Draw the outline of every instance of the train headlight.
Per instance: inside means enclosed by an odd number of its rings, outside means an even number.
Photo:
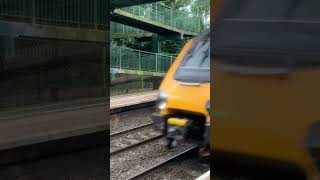
[[[166,108],[167,102],[163,101],[160,101],[158,104],[158,109],[162,110]]]
[[[160,90],[159,96],[159,100],[164,101],[166,101],[168,98],[167,94],[161,91]]]
[[[167,104],[167,100],[168,98],[167,94],[163,93],[165,92],[160,91],[159,95],[159,99],[157,107],[158,107],[158,109],[162,110],[166,108]]]
[[[210,99],[206,104],[205,108],[206,108],[207,111],[210,115]]]

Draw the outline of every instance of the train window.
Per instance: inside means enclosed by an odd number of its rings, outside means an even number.
[[[226,0],[224,6],[224,10],[220,17],[217,18],[217,23],[215,31],[215,37],[213,47],[214,56],[219,63],[237,65],[258,67],[265,68],[298,68],[307,66],[311,66],[315,64],[320,64],[320,60],[316,58],[315,54],[318,54],[320,49],[320,12],[317,7],[320,5],[320,1],[316,0],[285,0],[272,2],[257,0]]]
[[[209,36],[207,35],[208,36],[203,36],[196,39],[194,41],[191,47],[188,51],[184,58],[181,62],[177,70],[175,75],[175,79],[179,81],[191,83],[205,83],[210,81],[210,60],[209,53],[210,45]]]
[[[225,7],[227,7],[223,13],[223,16],[226,18],[248,19],[277,19],[281,18],[285,16],[286,10],[293,2],[292,0],[288,0],[274,1],[271,3],[270,1],[260,0],[225,0]],[[269,12],[272,11],[272,13]]]
[[[245,19],[249,19],[280,20],[288,19],[303,20],[316,20],[320,18],[320,13],[319,9],[320,1],[316,0],[286,0],[276,1],[272,2],[263,0],[226,0],[225,3],[226,8],[223,14],[224,18]]]
[[[300,20],[315,21],[315,20],[319,21],[320,19],[320,10],[319,12],[320,1],[316,0],[306,1],[307,0],[301,1],[301,0],[296,3],[296,7],[292,12],[292,18],[295,19]]]

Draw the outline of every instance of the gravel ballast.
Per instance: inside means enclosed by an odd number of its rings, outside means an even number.
[[[151,118],[151,114],[155,111],[155,107],[154,106],[150,106],[150,107],[143,108],[129,111],[111,115],[110,120],[110,132],[111,134],[126,130],[145,124],[150,123],[152,122]]]
[[[128,178],[132,177],[137,174],[144,171],[149,168],[158,164],[194,146],[194,144],[188,143],[179,144],[177,147],[171,150],[167,150],[162,139],[160,139],[138,147],[124,152],[111,157],[110,159],[111,171],[111,179],[116,180],[128,179]]]
[[[161,133],[157,131],[154,130],[154,127],[150,126],[149,126],[137,130],[133,132],[129,132],[115,137],[110,139],[110,152],[113,152],[118,150],[124,148],[131,146],[131,145],[139,143],[157,136],[161,135]]]

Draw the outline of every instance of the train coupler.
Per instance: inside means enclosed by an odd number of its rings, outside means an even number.
[[[204,140],[199,149],[199,156],[202,158],[210,157],[210,124],[206,124],[205,128],[204,137],[203,135]]]
[[[178,141],[183,141],[186,134],[186,130],[188,122],[188,120],[187,119],[169,118],[167,122],[167,133],[166,131],[167,148],[170,149],[174,148],[177,145]]]

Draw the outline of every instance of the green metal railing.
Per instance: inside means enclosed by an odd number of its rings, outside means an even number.
[[[107,0],[0,0],[0,20],[10,21],[29,22],[39,24],[45,24],[61,26],[68,26],[85,28],[104,29],[107,27],[108,18],[107,13]]]
[[[176,10],[172,8],[161,3],[151,3],[153,4],[148,4],[136,6],[126,7],[128,8],[123,8],[121,9],[125,11],[144,18],[164,24],[170,26],[180,29],[190,31],[197,33],[202,31],[201,26],[201,18],[192,16],[188,13],[180,10]]]
[[[142,71],[158,73],[166,73],[170,67],[176,57],[176,55],[159,54],[127,48],[123,47],[111,46],[110,53],[111,51],[110,66],[111,68],[115,68],[120,69]]]
[[[149,32],[136,28],[132,27],[117,23],[113,22],[110,22],[110,32],[114,34],[134,34],[141,35],[149,33]]]

